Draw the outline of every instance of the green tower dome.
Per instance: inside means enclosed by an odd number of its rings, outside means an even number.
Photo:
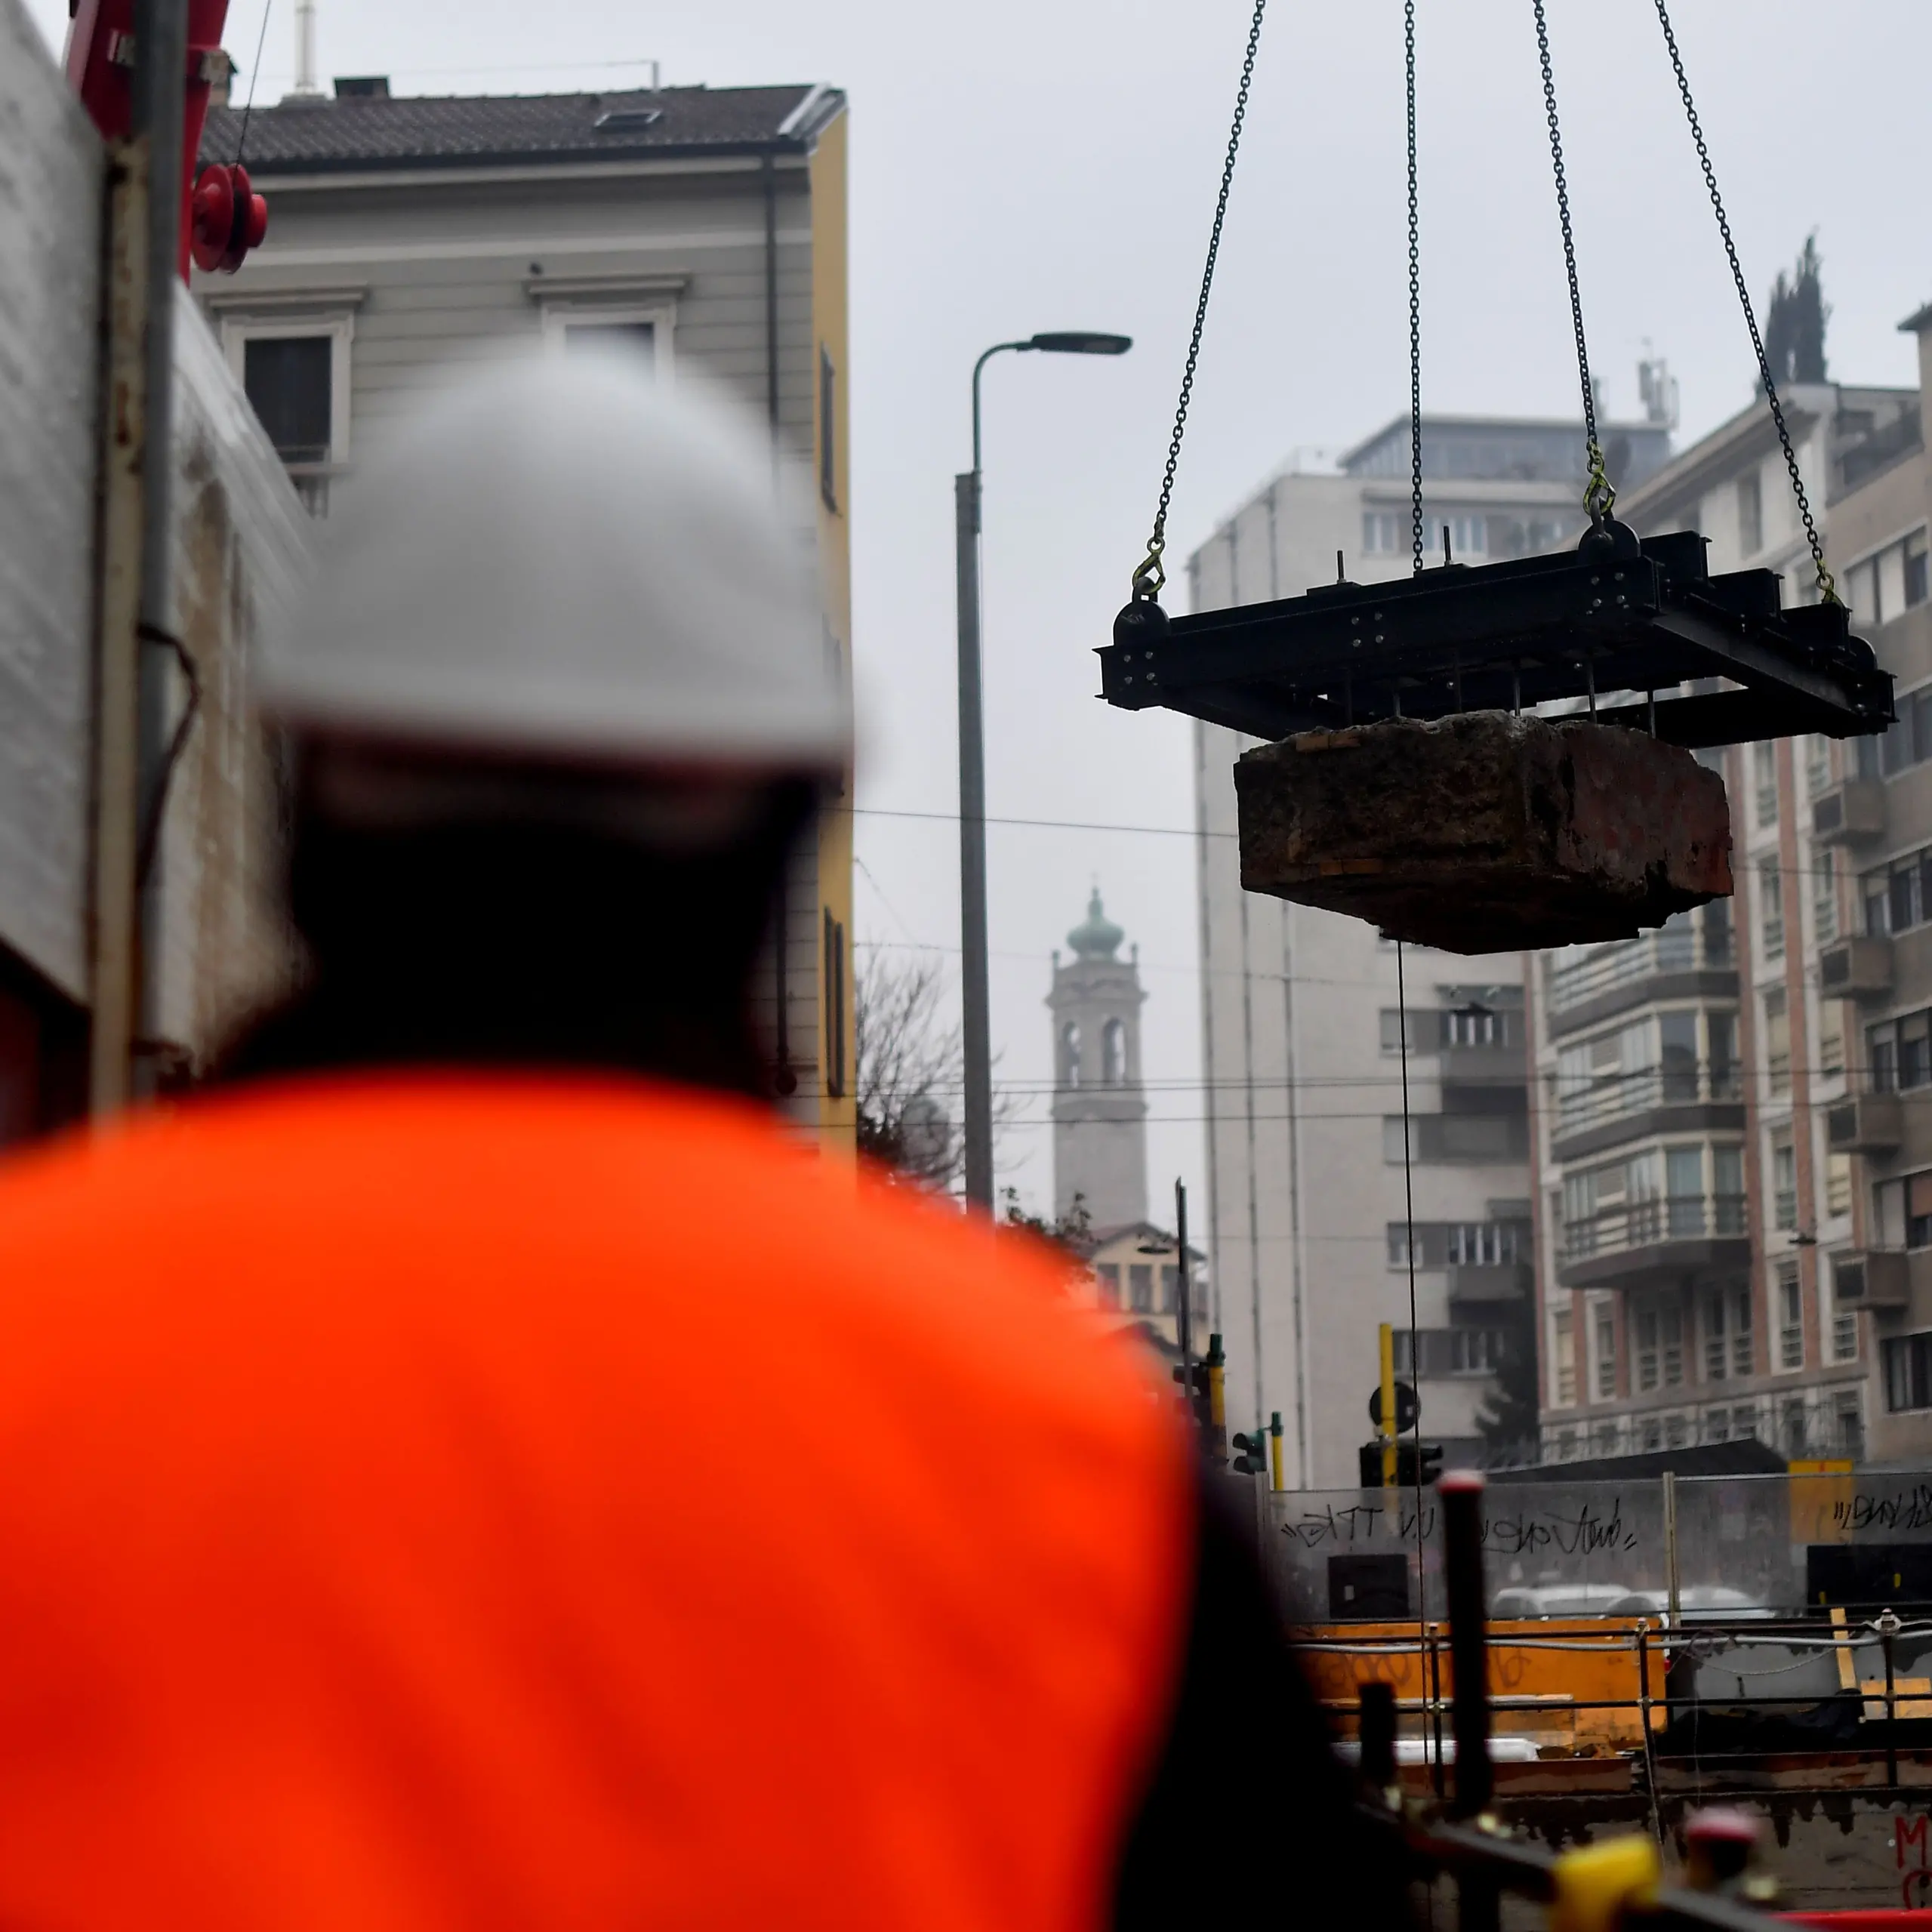
[[[1122,929],[1106,918],[1099,890],[1096,885],[1091,896],[1086,920],[1068,935],[1068,943],[1077,956],[1082,959],[1099,960],[1114,958],[1125,935]]]

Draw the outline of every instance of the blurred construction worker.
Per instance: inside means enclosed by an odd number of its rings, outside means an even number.
[[[770,1111],[754,975],[785,861],[850,755],[849,711],[802,544],[774,504],[769,453],[639,376],[562,360],[500,371],[443,398],[350,492],[304,622],[260,666],[260,704],[291,749],[290,906],[309,954],[300,991],[239,1045],[224,1083],[174,1110],[14,1164],[0,1191],[0,1923],[66,1928],[896,1927],[1031,1932],[1189,1921],[1251,1902],[1313,1922],[1377,1923],[1388,1884],[1355,1856],[1346,1792],[1241,1542],[1203,1500],[1178,1422],[1135,1356],[1090,1328],[1043,1261],[797,1144]]]

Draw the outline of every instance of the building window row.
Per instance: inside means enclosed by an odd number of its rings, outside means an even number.
[[[1566,1308],[1555,1311],[1551,1320],[1555,1407],[1574,1407],[1577,1399],[1577,1386],[1575,1337],[1571,1311]]]
[[[1734,1100],[1739,1097],[1736,1018],[1734,1010],[1691,1008],[1663,1009],[1560,1051],[1557,1076],[1560,1132],[1573,1132],[1600,1122],[1665,1105]]]
[[[1123,1265],[1117,1262],[1096,1262],[1094,1270],[1104,1306],[1125,1308],[1137,1314],[1172,1314],[1179,1311],[1180,1271],[1177,1263],[1158,1265],[1159,1302],[1155,1303],[1156,1264],[1152,1262],[1125,1264],[1125,1296],[1123,1299]],[[1197,1283],[1195,1293],[1197,1312],[1201,1299],[1201,1289]]]
[[[1742,1147],[1739,1144],[1698,1142],[1651,1148],[1619,1160],[1565,1175],[1563,1189],[1563,1250],[1573,1260],[1667,1240],[1742,1235],[1746,1222]]]
[[[1757,868],[1757,893],[1761,948],[1766,960],[1775,960],[1783,957],[1786,940],[1782,873],[1778,859],[1768,857],[1760,861]]]
[[[1867,1078],[1870,1090],[1878,1092],[1906,1091],[1932,1085],[1932,1011],[1919,1011],[1869,1027],[1866,1031]]]
[[[1778,786],[1776,741],[1761,739],[1753,741],[1750,747],[1752,772],[1755,823],[1761,827],[1776,824],[1778,815]]]
[[[1801,1290],[1798,1268],[1794,1262],[1779,1265],[1775,1284],[1776,1304],[1778,1318],[1779,1368],[1786,1371],[1802,1368],[1805,1359]]]
[[[1480,511],[1428,509],[1424,512],[1424,548],[1433,554],[1439,550],[1446,528],[1453,556],[1458,559],[1484,557],[1508,558],[1540,554],[1556,549],[1570,535],[1571,526],[1559,516],[1518,516]],[[1413,538],[1412,513],[1399,510],[1366,510],[1363,515],[1363,550],[1369,555],[1395,555],[1409,551]]]
[[[1861,875],[1861,889],[1866,932],[1879,937],[1904,932],[1924,923],[1932,909],[1932,847],[1900,857]]]
[[[1749,1285],[1708,1291],[1702,1299],[1704,1379],[1718,1382],[1730,1377],[1749,1377],[1754,1371],[1754,1333],[1752,1298]]]
[[[1774,1402],[1751,1401],[1594,1420],[1584,1428],[1573,1425],[1548,1432],[1545,1439],[1547,1453],[1556,1461],[1574,1459],[1579,1456],[1605,1457],[1733,1441],[1757,1440],[1773,1442],[1790,1457],[1822,1454],[1860,1456],[1864,1453],[1863,1404],[1857,1387],[1842,1387],[1790,1394]]]
[[[1915,1250],[1932,1247],[1932,1171],[1922,1171],[1909,1176],[1880,1182],[1873,1187],[1873,1246],[1881,1249]]]
[[[1433,1009],[1410,1010],[1408,1014],[1408,1051],[1422,1055],[1458,1048],[1517,1046],[1524,1041],[1521,1006],[1487,1004],[1473,1000],[1465,1003]],[[1400,1053],[1404,1043],[1401,1009],[1388,1008],[1380,1013],[1380,1047],[1384,1053]]]
[[[1836,852],[1829,846],[1813,849],[1811,869],[1811,903],[1815,942],[1820,945],[1828,944],[1838,938],[1839,929]]]
[[[1926,601],[1932,585],[1932,571],[1929,567],[1927,531],[1921,528],[1849,567],[1843,574],[1847,599],[1860,622],[1875,625],[1890,621],[1906,610]]]
[[[1857,739],[1855,757],[1858,776],[1866,778],[1890,778],[1919,763],[1932,759],[1932,686],[1896,698],[1897,720],[1880,736],[1864,735]]]
[[[1512,1343],[1512,1332],[1505,1328],[1458,1327],[1416,1331],[1397,1329],[1392,1337],[1394,1370],[1400,1376],[1433,1379],[1450,1376],[1492,1375],[1498,1370]]]
[[[1628,1322],[1633,1394],[1646,1394],[1686,1385],[1695,1346],[1704,1384],[1750,1378],[1758,1373],[1754,1299],[1750,1286],[1742,1282],[1705,1290],[1687,1304],[1675,1291],[1630,1299]],[[1772,1308],[1775,1318],[1773,1371],[1786,1373],[1803,1369],[1806,1354],[1801,1284],[1795,1263],[1781,1264],[1773,1281]],[[1617,1396],[1618,1326],[1612,1308],[1600,1305],[1596,1311],[1594,1387],[1599,1401]],[[1856,1315],[1840,1314],[1835,1323],[1832,1354],[1838,1361],[1854,1360],[1858,1354]]]
[[[1733,963],[1730,901],[1718,898],[1695,914],[1673,914],[1656,932],[1632,940],[1565,949],[1548,969],[1547,984],[1551,1012],[1558,1015],[1619,988],[1665,974],[1697,969],[1725,969]]]
[[[1415,1262],[1419,1269],[1514,1265],[1527,1258],[1530,1246],[1530,1229],[1527,1222],[1492,1220],[1460,1223],[1416,1223],[1413,1226]],[[1410,1226],[1404,1222],[1390,1222],[1385,1228],[1389,1267],[1406,1268],[1410,1256]]]

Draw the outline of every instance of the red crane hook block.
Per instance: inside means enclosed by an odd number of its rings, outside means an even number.
[[[263,196],[252,191],[248,173],[243,165],[216,163],[203,168],[196,181],[191,199],[191,248],[195,264],[205,272],[233,273],[239,269],[248,251],[261,243],[267,229],[267,207]]]

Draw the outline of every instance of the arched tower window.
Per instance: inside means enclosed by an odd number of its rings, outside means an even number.
[[[1108,1019],[1102,1031],[1102,1078],[1105,1086],[1117,1086],[1125,1083],[1126,1075],[1126,1031],[1123,1021],[1117,1017]]]
[[[1060,1038],[1060,1082],[1065,1088],[1078,1088],[1080,1085],[1081,1032],[1077,1022],[1069,1021],[1062,1027]]]

